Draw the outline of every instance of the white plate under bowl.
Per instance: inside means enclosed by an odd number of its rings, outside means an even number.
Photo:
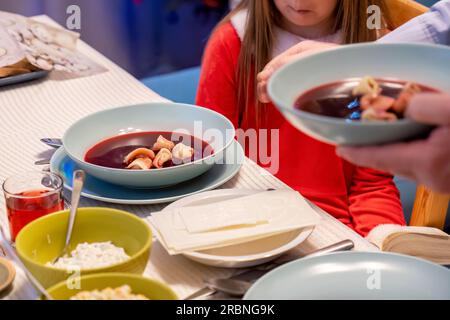
[[[226,268],[244,268],[259,265],[273,260],[302,243],[313,232],[313,227],[309,227],[262,239],[230,246],[182,254],[187,258],[202,264],[210,266]],[[262,191],[255,190],[235,189],[223,189],[219,190],[208,191],[181,199],[169,205],[162,211],[183,207],[209,204],[255,194]]]

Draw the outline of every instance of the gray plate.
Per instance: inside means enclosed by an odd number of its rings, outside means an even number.
[[[434,299],[450,299],[450,270],[424,260],[408,256],[390,253],[350,252],[335,253],[324,256],[297,260],[274,270],[257,281],[247,293],[244,299],[249,300],[272,300],[345,299],[368,300],[381,299],[385,300]]]
[[[0,87],[16,84],[30,81],[42,78],[47,76],[50,73],[47,71],[34,71],[36,72],[32,72],[24,74],[2,78],[0,80]]]

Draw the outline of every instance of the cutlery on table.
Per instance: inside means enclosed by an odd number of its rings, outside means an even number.
[[[198,290],[192,294],[184,298],[183,300],[203,300],[208,297],[216,293],[218,291],[209,288],[205,286],[201,289]]]
[[[48,300],[54,300],[50,294],[48,292],[40,283],[31,273],[21,261],[20,259],[15,252],[15,251],[12,246],[8,240],[4,231],[3,227],[0,225],[0,236],[1,234],[0,240],[3,240],[3,244],[5,245],[5,250],[8,255],[20,266],[30,281],[37,290]]]
[[[59,255],[51,262],[54,263],[61,257],[68,253],[69,247],[70,242],[72,234],[74,224],[78,207],[85,178],[85,173],[81,170],[76,170],[73,174],[73,187],[71,199],[70,203],[71,203],[70,209],[69,220],[66,236],[65,245],[63,249]]]
[[[205,285],[211,289],[220,292],[224,293],[233,297],[242,297],[249,290],[253,283],[249,281],[241,280],[230,278],[226,278],[222,279],[216,279],[205,281]],[[264,273],[260,275],[262,276],[264,274]]]
[[[36,165],[46,165],[50,164],[50,159],[44,159],[40,160],[35,161],[34,165],[35,164]]]
[[[204,282],[207,288],[233,296],[241,297],[245,294],[255,281],[270,271],[286,263],[299,259],[299,256],[284,255],[274,261],[243,272],[229,278],[208,280]],[[322,248],[304,256],[309,258],[310,257],[321,256],[333,252],[350,250],[355,246],[352,240],[345,240],[338,243]]]
[[[62,146],[62,140],[58,138],[44,138],[40,139],[40,141],[49,146],[56,149]],[[38,160],[33,164],[38,165],[46,165],[50,164],[50,159],[40,159],[42,160]]]
[[[58,138],[43,138],[39,140],[49,146],[54,148],[58,148],[62,146],[62,140]]]

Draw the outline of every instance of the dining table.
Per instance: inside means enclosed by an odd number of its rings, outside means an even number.
[[[84,42],[79,39],[77,50],[106,69],[106,71],[92,76],[77,78],[66,78],[55,72],[41,80],[0,88],[0,181],[12,175],[25,171],[45,169],[34,164],[36,160],[50,158],[54,150],[40,142],[40,138],[49,137],[61,137],[69,126],[79,119],[95,112],[120,106],[154,102],[167,102],[168,100],[158,95],[120,67]],[[189,260],[182,256],[169,256],[155,238],[144,275],[161,281],[169,285],[182,300],[205,287],[205,280],[232,276],[237,270],[205,266]],[[307,253],[343,240],[349,239],[354,241],[354,251],[378,251],[376,247],[351,229],[321,209],[313,207],[323,217],[309,237],[296,248],[300,256]],[[238,174],[219,188],[262,190],[273,189],[289,189],[287,185],[249,159],[246,158]],[[162,210],[167,204],[145,205],[119,205],[83,198],[80,205],[84,207],[110,207],[128,211],[146,220],[153,212]],[[37,299],[39,295],[27,278],[19,265],[15,263],[17,271],[13,286],[1,299]],[[0,196],[0,224],[7,229],[8,223],[4,198]],[[56,26],[59,26],[47,16],[36,16],[37,20]]]

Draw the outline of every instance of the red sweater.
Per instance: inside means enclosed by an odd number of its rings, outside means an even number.
[[[392,175],[370,169],[357,167],[345,161],[337,156],[334,147],[315,140],[298,131],[288,123],[273,105],[268,105],[265,118],[260,125],[261,129],[279,129],[280,142],[279,147],[279,169],[276,176],[294,189],[345,224],[364,236],[373,228],[380,224],[405,224],[399,193],[392,179]],[[205,52],[197,100],[197,104],[214,110],[226,116],[238,127],[237,82],[236,71],[241,42],[231,23],[227,23],[217,29],[210,39]],[[244,130],[256,127],[256,120],[255,105],[252,106],[239,127]],[[249,86],[253,85],[255,79],[249,79]],[[248,101],[254,101],[254,92]],[[262,165],[260,159],[252,159]]]

